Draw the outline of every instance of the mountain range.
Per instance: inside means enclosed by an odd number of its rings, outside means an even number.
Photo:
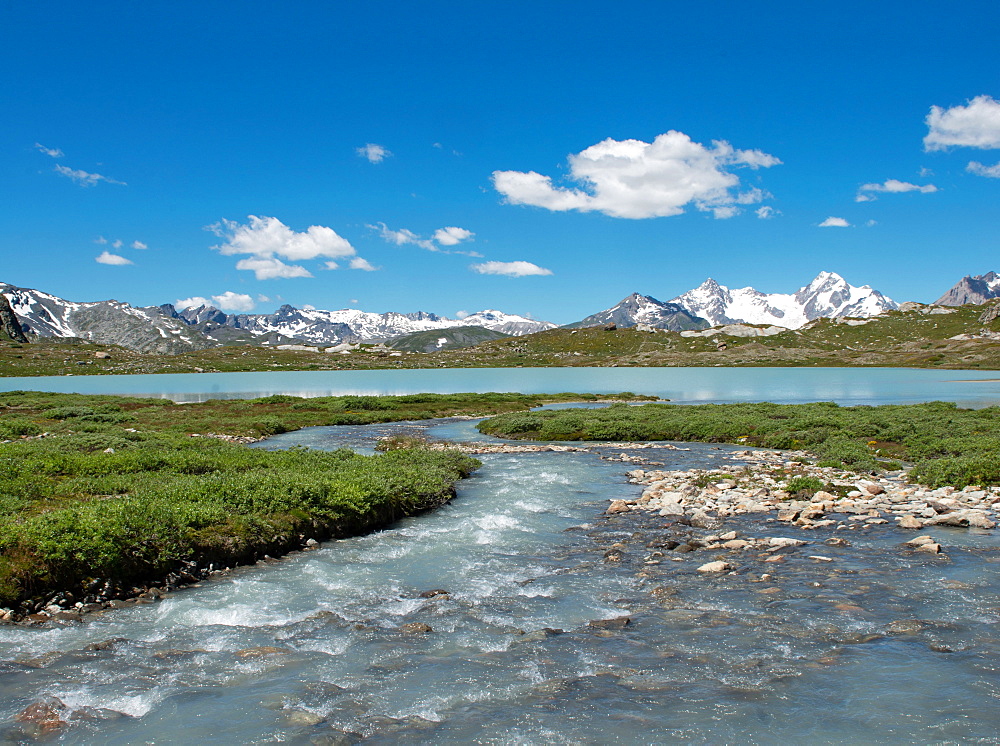
[[[868,317],[899,308],[894,301],[868,286],[854,287],[836,273],[822,271],[812,282],[791,294],[766,294],[749,287],[730,289],[709,278],[698,287],[666,302],[634,293],[610,308],[569,326],[594,326],[611,323],[624,327],[642,325],[675,331],[699,329],[734,323],[765,325],[796,329],[819,317]]]
[[[91,302],[68,301],[41,291],[0,283],[0,293],[6,297],[12,310],[26,333],[43,337],[80,338],[107,344],[117,344],[137,351],[170,354],[228,344],[291,344],[334,345],[345,341],[381,342],[417,332],[478,326],[505,335],[517,336],[553,328],[554,324],[493,310],[484,310],[461,319],[450,319],[426,312],[378,314],[351,309],[333,311],[298,309],[286,304],[272,314],[228,314],[209,305],[178,311],[172,304],[137,308],[115,300]]]
[[[421,311],[410,313],[374,313],[351,309],[330,311],[284,305],[272,314],[229,314],[212,306],[178,309],[172,304],[136,308],[120,301],[72,302],[41,291],[0,283],[0,291],[21,327],[30,336],[85,339],[144,352],[173,354],[223,345],[264,345],[303,344],[327,346],[348,342],[385,342],[424,332],[484,329],[496,335],[519,336],[555,328],[555,324],[493,310],[485,310],[456,320]],[[710,278],[697,287],[666,302],[635,292],[614,306],[566,326],[576,328],[613,324],[623,327],[644,326],[675,331],[694,330],[735,323],[775,326],[796,329],[820,317],[869,317],[898,308],[896,302],[868,286],[853,286],[836,273],[825,271],[792,294],[763,293],[751,287],[731,289]],[[1000,275],[990,272],[984,275],[963,278],[936,303],[943,305],[978,303],[1000,296]],[[440,346],[439,337],[414,340],[415,349]]]

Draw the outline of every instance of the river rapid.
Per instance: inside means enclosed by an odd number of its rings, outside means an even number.
[[[749,556],[738,560],[736,573],[707,576],[695,568],[715,557],[699,553],[671,556],[654,548],[671,531],[698,536],[710,531],[672,526],[656,514],[605,515],[610,499],[636,496],[641,488],[627,483],[619,451],[491,454],[448,506],[368,536],[338,541],[276,561],[234,571],[152,603],[92,616],[86,622],[0,629],[0,739],[31,741],[31,726],[14,720],[31,703],[48,702],[68,723],[42,737],[65,743],[398,743],[573,744],[714,743],[997,743],[1000,730],[1000,645],[994,632],[1000,616],[999,542],[993,532],[937,527],[929,531],[945,548],[944,555],[917,554],[902,544],[912,536],[890,526],[856,526],[845,548],[822,545],[833,530],[803,532],[762,518],[729,519],[721,530],[757,537],[797,536],[811,543],[788,553],[779,567]],[[276,437],[260,446],[369,449],[382,434],[410,429],[451,441],[481,439],[470,420],[348,428],[313,428]],[[684,451],[656,451],[661,469],[711,468],[739,462],[736,448],[689,444]]]

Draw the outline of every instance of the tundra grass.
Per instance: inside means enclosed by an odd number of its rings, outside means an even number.
[[[500,394],[417,395],[398,397],[331,397],[312,399],[284,396],[175,405],[165,400],[13,391],[0,394],[0,444],[0,606],[15,606],[67,591],[82,599],[96,580],[126,589],[161,579],[190,563],[230,566],[301,547],[305,539],[359,534],[436,505],[453,495],[453,485],[480,463],[456,451],[436,452],[411,447],[368,458],[349,451],[257,450],[215,438],[189,437],[193,433],[257,437],[320,424],[361,424],[462,414],[488,414],[535,406],[549,400],[600,398],[568,394],[546,397]]]
[[[485,420],[478,425],[482,432],[507,438],[541,440],[669,440],[734,443],[768,448],[808,450],[817,456],[820,464],[841,466],[858,471],[871,471],[892,466],[896,459],[915,463],[910,478],[932,486],[1000,485],[1000,408],[962,409],[951,403],[934,402],[925,404],[841,407],[834,403],[784,405],[765,403],[686,405],[650,404],[635,406],[620,404],[604,409],[581,409],[510,413]]]

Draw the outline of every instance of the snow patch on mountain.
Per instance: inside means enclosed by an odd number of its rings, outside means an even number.
[[[693,315],[708,319],[713,326],[734,323],[773,325],[796,329],[817,318],[826,317],[870,317],[899,307],[894,301],[867,285],[859,287],[851,285],[837,273],[823,271],[813,281],[792,294],[771,293],[765,294],[751,287],[731,289],[709,278],[702,285],[675,298],[671,302],[680,305]]]
[[[207,323],[223,325],[247,331],[255,335],[273,334],[302,340],[314,344],[335,344],[345,341],[383,341],[418,332],[460,327],[478,326],[513,336],[518,336],[554,328],[553,323],[538,321],[492,309],[481,311],[459,320],[451,319],[424,312],[401,313],[395,312],[377,313],[351,309],[334,310],[300,309],[285,305],[272,314],[226,314],[210,306],[186,309],[179,312],[168,306],[161,307],[190,324]]]

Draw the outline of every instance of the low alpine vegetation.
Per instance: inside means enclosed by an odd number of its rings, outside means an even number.
[[[478,426],[481,432],[508,438],[540,440],[617,440],[628,441],[665,440],[730,443],[777,449],[805,449],[816,455],[820,464],[867,472],[900,467],[897,459],[916,463],[910,475],[916,481],[936,487],[1000,484],[1000,408],[960,409],[953,403],[933,402],[927,404],[841,407],[833,403],[823,403],[784,405],[765,403],[682,405],[648,404],[636,407],[617,403],[602,409],[553,410],[504,414],[485,420]]]

